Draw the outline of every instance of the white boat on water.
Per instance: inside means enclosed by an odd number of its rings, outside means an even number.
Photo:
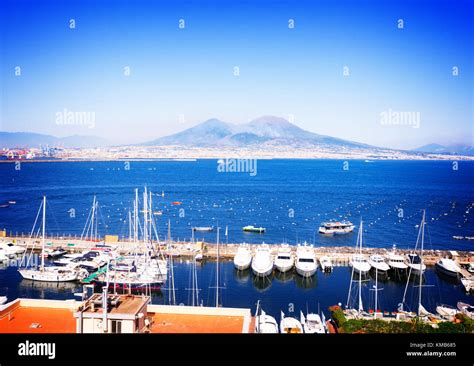
[[[296,261],[295,265],[297,273],[302,276],[306,278],[313,276],[316,273],[317,267],[316,257],[314,251],[314,247],[305,245],[303,246],[298,246],[296,252]]]
[[[277,334],[279,331],[277,322],[275,318],[271,316],[266,314],[263,310],[263,309],[260,310],[260,314],[258,314],[259,310],[259,302],[257,305],[257,309],[255,321],[255,332],[261,334]]]
[[[457,302],[457,307],[461,312],[462,313],[467,316],[471,319],[474,319],[474,306],[471,305],[466,303],[461,302]]]
[[[3,262],[8,260],[8,256],[6,255],[4,250],[2,249],[0,249],[0,262]]]
[[[406,258],[402,255],[396,253],[396,248],[394,244],[392,251],[388,253],[388,264],[392,270],[404,271],[409,267],[406,263]]]
[[[28,266],[31,258],[26,259],[23,257],[21,263],[26,263],[26,267],[18,270],[23,278],[35,281],[54,282],[66,282],[84,279],[89,273],[83,269],[74,267],[54,266],[45,266],[44,260],[45,258],[45,238],[46,216],[46,198],[44,195],[42,205],[42,247],[41,264],[39,268],[29,268]],[[32,253],[31,251],[30,256],[31,257]],[[24,252],[26,255],[26,250]]]
[[[328,222],[322,222],[319,228],[319,233],[328,235],[339,234],[344,234],[349,233],[353,231],[355,227],[350,221],[341,221],[341,222],[330,221]]]
[[[372,268],[374,268],[380,273],[386,273],[390,269],[389,265],[385,262],[385,258],[383,256],[376,254],[370,256],[368,262]]]
[[[323,256],[319,258],[319,262],[321,267],[321,270],[324,272],[332,272],[333,268],[333,265],[331,260],[329,256]]]
[[[6,303],[7,301],[7,296],[0,296],[0,305],[2,305]]]
[[[275,266],[279,271],[283,273],[288,271],[293,268],[294,264],[294,258],[291,249],[288,244],[283,244],[278,250],[278,252],[274,262]]]
[[[290,317],[285,317],[285,315],[282,311],[281,313],[280,328],[280,333],[294,334],[303,333],[303,328],[301,323],[296,318]]]
[[[252,256],[251,251],[249,245],[245,244],[242,244],[238,247],[236,255],[234,257],[234,265],[237,270],[245,270],[249,268],[251,264],[252,260]]]
[[[251,264],[251,267],[254,274],[259,277],[265,277],[271,274],[273,270],[273,260],[269,246],[266,243],[261,245],[257,246],[254,257]]]
[[[408,261],[409,262],[407,262],[411,272],[415,275],[420,275],[420,273],[423,274],[426,269],[426,265],[423,262],[423,261],[418,254],[414,253],[411,253],[407,255]]]
[[[10,256],[8,257],[14,256],[18,254],[21,254],[25,252],[25,250],[23,247],[13,244],[15,243],[9,242],[1,242],[0,245],[0,249],[3,249],[6,256]]]
[[[211,232],[215,229],[214,228],[213,226],[207,226],[203,227],[193,227],[192,231],[205,232]]]
[[[304,333],[317,333],[322,334],[326,333],[326,329],[324,324],[319,315],[314,313],[310,313],[306,315],[306,318],[303,313],[304,312],[300,312],[300,322],[303,326]]]
[[[457,263],[453,260],[446,258],[440,258],[436,263],[436,268],[439,272],[444,274],[448,276],[458,278],[461,274],[461,269]]]
[[[370,271],[371,267],[369,263],[366,255],[362,253],[363,226],[363,222],[361,221],[359,228],[357,241],[356,242],[356,252],[351,258],[349,262],[350,266],[352,267],[354,272],[361,274],[366,274]]]
[[[453,321],[455,317],[460,311],[457,309],[447,305],[440,305],[436,307],[436,312],[443,318],[449,321]]]

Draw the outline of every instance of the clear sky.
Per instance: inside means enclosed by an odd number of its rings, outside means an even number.
[[[296,125],[313,132],[381,146],[400,148],[412,148],[428,143],[473,143],[473,1],[436,0],[320,1],[277,0],[165,1],[93,1],[1,0],[0,5],[1,55],[1,130],[38,132],[60,136],[80,134],[104,136],[118,143],[145,141],[176,132],[211,118],[243,124],[262,115],[293,116]],[[381,125],[381,112],[388,111],[420,113],[420,127]],[[74,112],[95,112],[95,127],[56,124],[57,113],[65,109]],[[75,19],[75,29],[70,29],[70,19]],[[184,29],[179,27],[179,19],[185,19]],[[403,29],[398,28],[398,19],[404,20]],[[455,65],[459,69],[458,76],[452,75]],[[130,76],[124,75],[125,67],[130,67]],[[294,19],[294,28],[289,28],[289,19]],[[17,66],[21,67],[21,76],[16,76]],[[345,65],[349,71],[348,77],[343,74]],[[239,67],[239,76],[234,75],[235,67]]]

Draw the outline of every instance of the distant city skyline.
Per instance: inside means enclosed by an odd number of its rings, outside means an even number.
[[[144,142],[181,131],[212,118],[241,125],[264,115],[279,116],[310,132],[383,147],[409,149],[432,143],[473,145],[473,6],[470,1],[424,0],[351,1],[139,1],[95,1],[7,0],[0,3],[1,59],[0,130],[11,132],[34,132],[62,137],[79,134],[101,136],[119,144]],[[89,117],[88,124],[75,115],[72,125],[64,122],[68,114],[77,112]]]

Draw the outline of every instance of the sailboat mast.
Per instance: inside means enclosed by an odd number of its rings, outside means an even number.
[[[359,307],[358,309],[360,313],[363,309],[362,299],[361,292],[361,288],[362,282],[361,277],[362,275],[360,269],[359,272],[359,289],[358,293],[359,299]],[[362,241],[363,223],[361,219],[359,234],[360,236],[360,243],[359,241],[360,248],[359,252],[360,252],[360,260],[362,257]]]
[[[374,315],[375,319],[377,315],[378,301],[378,271],[376,267],[375,269],[375,307]]]
[[[147,221],[148,207],[147,209],[148,202],[147,204],[148,198],[147,189],[146,186],[143,195],[143,201],[144,199],[143,206],[143,214],[144,212],[143,218],[144,222],[143,227],[143,234],[144,232],[143,239],[146,244],[148,241],[148,225]]]
[[[135,192],[134,209],[134,242],[136,243],[138,240],[138,190],[139,189],[135,188]]]
[[[168,220],[168,250],[169,254],[170,274],[170,284],[169,299],[169,303],[174,305],[176,304],[175,291],[174,280],[173,255],[171,251],[171,235],[170,220]]]
[[[219,229],[220,231],[218,224],[217,226],[217,253],[216,272],[216,307],[219,307]]]
[[[421,227],[421,245],[420,256],[420,260],[419,287],[419,291],[418,312],[418,316],[420,316],[421,312],[420,310],[421,306],[422,288],[422,284],[423,264],[423,257],[424,241],[424,237],[425,217],[425,210],[423,210],[422,220]]]
[[[44,261],[45,241],[45,231],[46,211],[46,196],[43,196],[43,203],[42,222],[42,245],[41,264],[41,270],[44,270]]]

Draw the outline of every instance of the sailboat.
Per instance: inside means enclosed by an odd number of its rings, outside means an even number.
[[[46,218],[46,196],[44,196],[40,210],[42,207],[42,236],[41,243],[42,241],[41,264],[39,268],[28,268],[28,266],[33,250],[27,260],[26,267],[18,270],[23,278],[35,281],[56,282],[65,282],[78,280],[83,278],[88,274],[85,270],[77,268],[72,268],[61,266],[45,266],[45,240]],[[23,264],[25,256],[22,259],[21,264]],[[25,254],[26,256],[26,249]]]
[[[325,326],[319,314],[312,313],[308,313],[305,317],[303,313],[303,312],[300,311],[300,323],[303,325],[304,333],[317,333],[322,334],[326,333]]]
[[[257,304],[255,323],[255,333],[269,333],[274,334],[278,333],[278,326],[277,322],[274,317],[266,314],[260,306],[260,301],[258,301]],[[260,309],[260,314],[258,313]]]
[[[419,230],[416,243],[415,252],[417,248],[420,240],[420,246],[419,253],[412,253],[420,259],[417,264],[418,266],[408,263],[409,267],[408,276],[403,297],[402,301],[399,305],[398,313],[412,317],[416,316],[420,318],[434,315],[428,312],[422,304],[422,287],[427,287],[422,285],[423,274],[425,266],[423,262],[424,242],[424,231],[426,223],[425,219],[426,213],[423,209],[421,224],[419,226]],[[416,313],[408,312],[404,310],[404,305],[406,301],[407,290],[412,272],[418,275],[418,304]]]

